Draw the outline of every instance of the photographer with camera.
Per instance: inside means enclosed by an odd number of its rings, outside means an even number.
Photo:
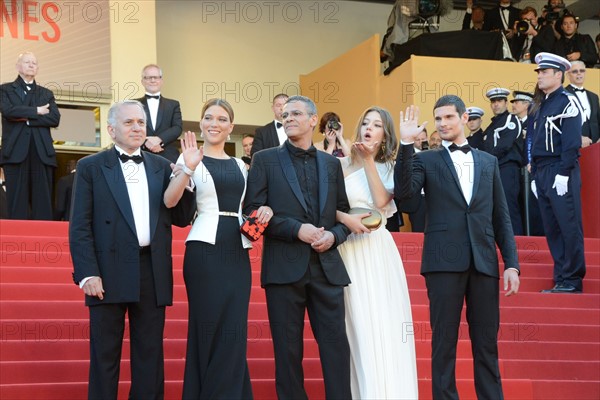
[[[553,53],[565,58],[569,61],[581,61],[585,63],[586,67],[594,67],[598,57],[595,50],[593,41],[590,35],[577,33],[577,29],[579,24],[579,18],[569,13],[568,13],[563,15],[559,21],[561,30],[561,37],[556,41]]]
[[[341,158],[350,155],[351,147],[351,142],[343,137],[343,126],[338,115],[333,112],[327,112],[322,117],[319,124],[319,132],[324,136],[324,140],[313,144],[317,150],[324,151],[336,157]]]
[[[514,27],[516,33],[511,43],[511,49],[513,56],[518,62],[525,63],[530,63],[536,54],[544,50],[536,38],[541,27],[538,21],[537,11],[534,8],[527,6],[520,12],[520,20],[516,21]]]

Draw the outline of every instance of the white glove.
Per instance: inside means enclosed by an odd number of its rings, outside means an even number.
[[[558,174],[555,176],[555,180],[553,185],[552,188],[556,188],[557,193],[560,197],[561,196],[565,195],[568,191],[568,183],[569,177],[567,176],[563,176]]]
[[[531,183],[531,190],[536,198],[536,199],[538,198],[537,189],[536,185],[535,180],[532,180]]]

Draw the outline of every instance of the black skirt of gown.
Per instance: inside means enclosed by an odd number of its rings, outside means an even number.
[[[198,241],[187,241],[183,269],[189,306],[188,338],[183,390],[183,399],[253,399],[246,357],[248,312],[251,284],[251,270],[248,250],[242,247],[239,222],[236,217],[220,216],[218,226],[215,245]],[[220,210],[237,212],[244,187],[244,178],[234,159],[216,159],[204,156],[203,162],[214,180]]]

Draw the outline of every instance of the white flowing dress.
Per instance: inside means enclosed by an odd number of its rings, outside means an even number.
[[[390,233],[385,227],[385,218],[390,217],[396,210],[393,200],[383,209],[378,209],[384,217],[383,225],[378,229],[368,234],[351,234],[346,241],[338,247],[352,282],[345,290],[346,324],[351,353],[351,384],[353,399],[418,399],[418,388],[415,350],[411,308],[406,278],[399,252]],[[375,209],[364,169],[359,169],[345,178],[346,190],[351,207],[364,207]],[[383,164],[377,163],[377,168],[386,190],[393,194],[393,169]],[[341,163],[349,161],[342,158]]]

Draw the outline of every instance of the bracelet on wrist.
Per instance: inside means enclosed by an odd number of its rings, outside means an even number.
[[[189,168],[185,165],[184,165],[182,170],[186,175],[191,176],[192,176],[195,172],[196,171]]]

